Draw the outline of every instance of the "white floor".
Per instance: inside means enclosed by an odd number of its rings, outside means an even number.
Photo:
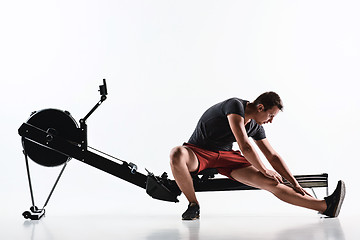
[[[358,226],[358,219],[354,217],[345,217],[334,219],[326,219],[316,215],[312,216],[291,216],[287,217],[281,216],[276,217],[270,216],[229,216],[213,215],[209,216],[203,215],[200,220],[192,221],[181,221],[178,216],[104,216],[48,216],[38,221],[31,221],[22,219],[21,216],[14,218],[1,220],[0,239],[23,240],[35,240],[39,239],[54,240],[74,239],[79,240],[84,239],[88,240],[113,239],[140,239],[159,240],[186,239],[197,240],[202,239],[206,240],[213,239],[273,239],[296,240],[313,240],[332,239],[336,240],[353,239],[360,239],[360,232]]]

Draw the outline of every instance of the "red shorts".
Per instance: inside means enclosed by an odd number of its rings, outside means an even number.
[[[191,174],[196,174],[205,169],[210,168],[216,168],[220,174],[224,175],[232,179],[231,174],[232,171],[239,168],[244,168],[252,165],[245,158],[245,157],[241,155],[240,151],[236,151],[232,150],[228,151],[214,151],[206,150],[189,143],[184,143],[183,145],[188,148],[192,150],[198,158],[199,164],[198,169]]]

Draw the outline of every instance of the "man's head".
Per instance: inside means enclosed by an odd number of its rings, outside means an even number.
[[[253,103],[256,106],[260,104],[262,104],[264,108],[264,111],[268,111],[266,110],[273,108],[271,107],[277,106],[279,110],[283,111],[281,110],[283,109],[283,105],[282,101],[277,93],[270,91],[271,92],[266,92],[257,97]]]
[[[256,109],[256,113],[254,117],[254,119],[259,125],[264,124],[269,122],[271,123],[276,114],[283,109],[283,105],[282,101],[277,93],[273,92],[266,92],[262,94],[257,98],[255,100],[252,104]]]

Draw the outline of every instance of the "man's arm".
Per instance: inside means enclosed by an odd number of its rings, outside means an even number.
[[[230,114],[227,116],[230,126],[230,127],[235,137],[241,151],[245,158],[257,169],[267,177],[272,178],[279,182],[282,182],[282,178],[277,172],[267,169],[259,157],[257,153],[251,143],[247,135],[244,122],[244,118],[239,115],[235,114]]]
[[[266,138],[261,140],[255,141],[257,145],[269,162],[273,168],[292,184],[295,190],[300,193],[309,195],[299,184],[292,174],[284,160],[281,157],[272,147],[267,139]]]

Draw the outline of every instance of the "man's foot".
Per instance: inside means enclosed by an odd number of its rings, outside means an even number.
[[[327,205],[327,209],[322,213],[325,215],[332,218],[338,216],[344,199],[345,197],[345,183],[341,180],[339,180],[336,188],[334,192],[330,196],[326,197],[325,198],[326,203]]]
[[[182,220],[192,220],[199,219],[200,215],[200,208],[198,204],[196,203],[189,203],[187,210],[182,214]]]

